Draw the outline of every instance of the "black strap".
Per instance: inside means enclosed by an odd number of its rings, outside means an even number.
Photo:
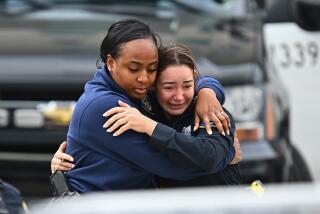
[[[69,188],[64,172],[60,171],[55,171],[50,177],[50,181],[52,185],[54,193],[52,194],[56,197],[73,196],[78,195],[80,194],[76,192],[72,192]]]

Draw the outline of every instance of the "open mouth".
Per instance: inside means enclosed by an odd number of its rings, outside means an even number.
[[[182,104],[170,104],[170,108],[175,110],[179,110],[183,108],[185,104],[184,103]]]

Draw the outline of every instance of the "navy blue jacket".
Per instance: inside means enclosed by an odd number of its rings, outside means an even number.
[[[210,171],[202,169],[179,164],[171,160],[148,144],[148,137],[147,135],[130,130],[115,138],[102,127],[106,120],[102,115],[106,111],[114,107],[118,106],[118,100],[128,103],[132,107],[142,110],[141,101],[130,98],[111,78],[104,68],[98,70],[93,79],[86,84],[85,91],[79,99],[75,108],[69,128],[67,138],[68,143],[66,152],[74,157],[75,161],[75,167],[70,171],[66,173],[69,184],[72,190],[82,192],[105,190],[132,189],[147,188],[153,186],[153,176],[156,175],[163,177],[181,180],[186,180],[215,172],[215,169]],[[222,86],[215,80],[207,78],[203,82],[202,87],[212,87],[219,90],[215,90],[220,101],[224,100],[224,96]]]

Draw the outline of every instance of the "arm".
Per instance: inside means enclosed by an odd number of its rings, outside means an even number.
[[[90,149],[102,155],[106,155],[108,157],[111,155],[117,155],[113,157],[121,160],[121,164],[125,160],[125,165],[129,165],[138,170],[145,171],[152,174],[167,178],[182,180],[186,180],[212,173],[215,171],[205,171],[201,169],[178,164],[172,161],[166,156],[157,151],[148,144],[148,136],[145,134],[139,133],[132,130],[128,130],[119,136],[115,137],[110,132],[106,132],[103,126],[105,119],[102,115],[106,109],[110,109],[118,105],[116,99],[110,99],[110,97],[96,99],[94,103],[90,104],[82,115],[80,123],[80,132],[79,139]],[[116,97],[117,101],[119,98],[133,106],[135,105],[129,101],[121,97]]]
[[[235,126],[233,119],[230,128],[231,134],[227,136],[222,136],[215,127],[212,134],[213,135],[207,135],[204,128],[201,128],[194,133],[195,136],[190,136],[177,132],[166,126],[158,124],[149,141],[160,151],[166,154],[173,159],[188,164],[195,165],[205,170],[213,170],[216,172],[224,169],[235,156],[234,140]],[[229,115],[231,119],[233,117]]]
[[[212,135],[206,135],[204,129],[201,128],[196,132],[197,136],[188,136],[178,132],[171,128],[160,123],[158,123],[143,115],[134,108],[122,102],[119,102],[120,107],[112,108],[103,115],[106,116],[114,115],[104,124],[104,128],[111,127],[106,130],[112,132],[117,129],[119,129],[113,134],[117,136],[130,129],[146,134],[151,137],[149,141],[151,145],[177,163],[210,171],[215,172],[225,168],[226,165],[230,162],[234,155],[233,141],[234,123],[232,127],[232,135],[228,136],[224,136],[220,135],[216,127]],[[226,155],[230,152],[229,156]]]
[[[233,140],[232,136],[222,136],[217,129],[214,129],[212,135],[207,135],[204,128],[200,128],[196,133],[196,136],[190,136],[180,133],[169,127],[162,124],[158,123],[149,141],[152,146],[161,152],[165,154],[172,160],[180,164],[184,164],[187,166],[197,167],[207,171],[217,172],[223,170],[227,165],[233,159],[234,155]]]
[[[196,91],[197,93],[201,91],[201,89],[207,88],[212,90],[214,93],[220,104],[223,105],[225,101],[225,94],[223,86],[220,83],[220,82],[211,76],[207,75],[208,76],[200,76],[197,80]]]
[[[164,125],[159,124],[155,132],[154,130],[158,123],[146,117],[138,112],[137,117],[141,116],[136,120],[141,122],[141,124],[136,123],[131,125],[136,128],[136,131],[146,133],[150,136],[154,136],[149,141],[149,143],[160,151],[168,155],[170,159],[179,163],[188,164],[207,170],[216,167],[217,169],[224,168],[225,163],[230,159],[226,158],[226,162],[224,162],[223,158],[225,154],[225,149],[226,147],[225,142],[221,142],[223,137],[218,135],[216,129],[209,140],[205,140],[209,137],[204,134],[204,130],[201,128],[198,134],[199,139],[192,137],[190,145],[190,136],[183,135]],[[70,162],[73,162],[73,158],[69,155],[65,153],[66,142],[63,142],[58,149],[51,161],[51,169],[52,173],[57,170],[62,171],[70,171],[75,165]],[[228,164],[236,164],[240,161],[242,157],[240,145],[235,132],[234,141],[235,154],[233,160]],[[168,141],[158,136],[174,136]],[[118,131],[113,134],[119,135],[124,131],[121,127]],[[216,141],[214,143],[221,143],[221,145],[215,145],[210,141]],[[228,154],[232,155],[233,151],[229,150]],[[212,157],[215,153],[220,154],[215,157]],[[203,136],[204,140],[201,139],[200,134]],[[175,134],[170,135],[171,131]],[[108,122],[104,123],[108,125]],[[214,139],[217,138],[217,141]]]

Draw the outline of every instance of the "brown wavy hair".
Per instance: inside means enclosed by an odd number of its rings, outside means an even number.
[[[199,75],[194,58],[190,49],[180,44],[174,43],[169,43],[164,45],[160,46],[159,50],[159,54],[157,78],[160,76],[161,72],[167,68],[168,66],[175,65],[185,65],[189,67],[193,72],[195,82],[198,79]]]

